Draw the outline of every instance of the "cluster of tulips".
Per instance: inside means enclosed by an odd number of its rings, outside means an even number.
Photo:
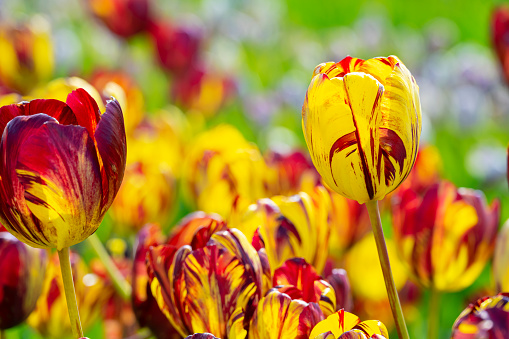
[[[0,134],[0,333],[25,321],[44,338],[84,337],[98,319],[103,319],[105,338],[143,337],[213,339],[285,339],[388,339],[391,329],[402,339],[410,338],[405,324],[420,316],[430,321],[420,337],[439,338],[440,294],[460,291],[472,285],[493,257],[493,286],[487,286],[484,295],[466,302],[450,332],[451,339],[509,338],[509,287],[509,223],[499,233],[500,205],[498,199],[489,204],[481,191],[457,187],[441,178],[440,154],[432,145],[420,146],[421,112],[418,84],[401,60],[394,56],[364,60],[348,57],[338,62],[322,63],[315,68],[302,107],[302,129],[308,150],[296,149],[284,152],[269,149],[264,153],[231,124],[209,125],[206,119],[224,103],[231,84],[224,78],[211,77],[199,67],[199,37],[153,18],[147,0],[90,1],[90,8],[115,34],[126,39],[138,34],[148,34],[153,40],[163,69],[174,78],[173,100],[181,107],[170,106],[145,116],[144,99],[135,81],[126,72],[99,71],[86,79],[71,77],[51,80],[50,40],[43,24],[0,30]],[[86,240],[97,256],[87,262],[71,247]],[[430,307],[427,315],[415,307],[423,290],[429,290]],[[105,218],[111,229],[104,240],[95,234]],[[182,204],[194,211],[170,225]],[[386,240],[384,229],[393,235]]]

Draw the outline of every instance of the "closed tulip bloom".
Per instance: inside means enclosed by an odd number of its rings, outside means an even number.
[[[348,57],[337,63],[322,63],[316,67],[302,109],[302,124],[306,141],[313,163],[328,186],[343,196],[363,203],[373,200],[380,200],[400,185],[410,172],[417,156],[421,127],[421,117],[418,87],[409,71],[396,56],[365,60]]]
[[[245,338],[247,334],[245,325],[258,301],[261,297],[263,269],[258,254],[241,232],[235,229],[213,233],[203,248],[198,240],[193,247],[187,245],[179,248],[169,245],[150,248],[147,257],[152,293],[156,299],[160,308],[177,331],[184,337],[194,333],[207,332],[224,339],[233,338]]]
[[[495,49],[495,51],[501,65],[504,77],[507,83],[509,80],[509,64],[508,60],[509,50],[509,42],[507,38],[509,31],[509,7],[506,5],[499,6],[493,11],[491,19],[491,35],[492,43]]]
[[[351,289],[351,286],[346,270],[337,268],[332,270],[331,274],[327,276],[326,280],[331,286],[334,289],[336,298],[336,311],[342,308],[346,311],[353,309],[353,301]]]
[[[496,285],[497,291],[501,292],[504,291],[509,291],[509,223],[507,220],[497,237],[494,253],[493,264],[493,274]]]
[[[128,38],[147,29],[151,20],[150,11],[150,0],[87,0],[92,13],[99,19],[115,34],[124,38]]]
[[[394,233],[398,252],[414,278],[423,286],[433,288],[439,291],[458,291],[470,286],[479,275],[493,253],[500,217],[500,205],[497,199],[489,207],[482,192],[469,189],[457,189],[450,183],[444,181],[429,188],[422,198],[410,189],[400,192],[394,200],[393,209],[393,217]]]
[[[377,339],[389,339],[388,331],[384,324],[377,320],[360,321],[358,316],[340,309],[339,311],[329,316],[314,327],[309,338],[312,339],[366,339],[370,338]]]
[[[475,303],[469,305],[458,317],[454,324],[451,339],[505,339],[509,337],[509,293],[501,293],[495,296],[478,299]]]
[[[306,193],[302,192],[290,197],[282,196],[260,199],[257,203],[250,206],[237,226],[250,239],[257,238],[259,243],[256,247],[264,247],[272,270],[281,266],[285,261],[294,257],[301,257],[314,266],[318,272],[322,272],[327,258],[327,251],[329,232],[327,221],[327,211],[324,204],[320,204],[315,201]]]
[[[0,56],[0,83],[13,90],[22,94],[27,94],[35,86],[48,80],[51,76],[53,72],[54,61],[52,41],[51,42],[49,22],[39,16],[35,16],[27,23],[14,26],[10,26],[3,24],[0,28],[0,49],[2,52]]]
[[[71,326],[67,312],[67,303],[64,293],[64,289],[59,261],[56,252],[50,259],[47,268],[45,277],[42,283],[43,284],[42,293],[37,302],[36,308],[28,318],[27,323],[41,335],[48,338],[67,338],[72,336]],[[80,315],[81,321],[85,330],[95,323],[95,321],[100,318],[101,312],[109,296],[103,293],[105,285],[103,281],[96,275],[90,272],[82,259],[75,253],[71,252],[70,258],[77,301],[80,307]]]
[[[4,330],[16,326],[26,319],[34,309],[38,298],[41,293],[44,276],[46,270],[47,256],[46,251],[29,247],[4,230],[0,227],[0,272],[3,272],[0,276],[0,330]]]
[[[126,139],[121,108],[114,99],[107,104],[106,112],[101,115],[96,102],[85,90],[79,89],[69,94],[66,102],[50,99],[39,99],[1,107],[0,112],[0,130],[3,131],[0,147],[1,160],[0,165],[0,220],[9,231],[20,240],[34,247],[63,249],[82,241],[96,231],[119,188],[123,177],[126,155]]]

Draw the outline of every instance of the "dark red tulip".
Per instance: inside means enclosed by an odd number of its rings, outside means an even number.
[[[495,296],[480,298],[474,303],[469,305],[460,315],[454,324],[451,339],[505,339],[509,338],[509,293],[502,293]]]
[[[353,310],[353,300],[350,283],[346,270],[342,269],[333,269],[331,275],[327,276],[326,280],[334,289],[336,297],[336,312],[340,309],[344,309],[345,311],[349,311]]]
[[[47,260],[47,255],[45,250],[37,249],[26,245],[4,230],[0,228],[0,330],[4,330],[16,326],[26,319],[30,313],[34,310],[38,298],[41,293],[44,276]]]
[[[117,101],[113,99],[107,103],[105,113],[101,114],[95,100],[84,90],[80,88],[69,94],[65,102],[52,99],[38,99],[17,104],[0,107],[0,130],[3,134],[0,144],[0,220],[9,231],[20,240],[34,247],[61,249],[79,243],[95,232],[112,202],[122,182],[126,161],[126,139],[122,111]]]
[[[133,36],[148,29],[151,20],[150,11],[150,5],[149,0],[88,0],[89,6],[93,14],[98,18],[115,34],[124,38],[128,38]]]
[[[509,7],[504,5],[495,9],[492,15],[491,22],[491,28],[492,42],[494,46],[496,54],[501,64],[504,77],[507,83],[509,80]]]

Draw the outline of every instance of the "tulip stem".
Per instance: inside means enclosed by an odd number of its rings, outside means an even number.
[[[70,260],[70,255],[69,246],[58,251],[58,253],[64,288],[67,304],[68,312],[70,320],[72,333],[74,338],[78,339],[84,337],[77,303],[74,285]]]
[[[430,300],[429,307],[428,316],[429,314],[428,323],[428,339],[437,339],[439,331],[439,323],[440,307],[439,309],[440,301],[440,292],[436,288],[432,287],[431,290]]]
[[[124,300],[129,300],[131,296],[132,290],[131,286],[125,279],[107,252],[102,243],[96,234],[94,233],[87,239],[88,241],[103,264],[109,276],[112,280],[114,288]]]
[[[409,339],[409,336],[397,291],[392,273],[387,249],[382,227],[378,205],[378,201],[374,200],[375,201],[369,201],[365,203],[368,212],[374,235],[379,257],[385,283],[391,308],[399,338],[402,339]]]

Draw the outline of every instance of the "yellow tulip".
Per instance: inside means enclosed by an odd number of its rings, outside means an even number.
[[[330,62],[321,64],[316,67],[302,108],[302,124],[306,142],[315,166],[327,185],[337,192],[346,197],[362,203],[373,200],[380,200],[400,185],[408,175],[416,159],[421,129],[421,117],[418,87],[410,72],[396,56],[365,60],[348,57],[337,63]]]

